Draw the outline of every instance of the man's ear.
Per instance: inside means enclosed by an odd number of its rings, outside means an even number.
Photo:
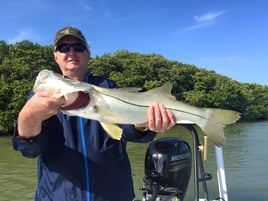
[[[57,55],[55,51],[53,54],[54,54],[54,59],[56,62],[57,63],[58,63],[57,59]]]

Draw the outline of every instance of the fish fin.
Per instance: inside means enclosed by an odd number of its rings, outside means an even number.
[[[154,88],[144,93],[146,93],[151,94],[149,93],[156,94],[161,94],[167,97],[172,100],[176,100],[176,98],[175,97],[171,95],[172,85],[170,84],[166,84],[160,87]]]
[[[167,94],[171,94],[172,86],[171,84],[167,84],[163,85],[164,86],[154,88],[147,91],[146,93],[158,93]]]
[[[225,140],[224,134],[224,130],[223,130],[225,126],[236,122],[240,117],[240,113],[236,112],[236,111],[220,109],[209,109],[208,107],[209,112],[211,113],[209,119],[205,124],[201,125],[199,125],[200,127],[203,131],[208,137],[208,139],[216,145],[218,146],[222,146],[224,144]]]
[[[224,131],[223,130],[223,126],[220,124],[216,122],[212,121],[208,121],[203,127],[203,125],[199,125],[199,126],[204,133],[212,143],[219,147],[224,145],[225,141]]]
[[[240,113],[235,111],[222,109],[215,109],[211,108],[211,114],[210,118],[219,123],[223,125],[224,126],[234,123],[238,120],[240,119]]]
[[[122,135],[122,130],[119,126],[112,124],[100,122],[100,123],[102,127],[107,133],[107,135],[108,133],[110,137],[117,140],[120,140]]]

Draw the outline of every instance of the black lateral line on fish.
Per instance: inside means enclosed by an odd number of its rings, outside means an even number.
[[[133,103],[128,102],[117,97],[113,96],[112,95],[103,93],[104,95],[109,96],[125,103],[135,105],[133,106],[137,106],[145,108],[150,107],[148,106],[140,105]],[[197,115],[193,113],[187,112],[185,111],[172,108],[166,107],[166,109],[174,110],[180,112],[184,112],[184,113],[199,117],[203,119],[209,119],[207,118],[202,117],[204,116]]]

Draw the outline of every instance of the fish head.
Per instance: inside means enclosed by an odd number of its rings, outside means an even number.
[[[34,85],[33,90],[34,93],[39,92],[49,92],[54,95],[56,94],[60,94],[61,92],[61,87],[60,83],[59,78],[53,77],[53,75],[51,71],[47,70],[42,70],[38,75],[36,78]]]
[[[65,77],[52,71],[48,70],[41,70],[36,78],[33,89],[33,92],[50,92],[53,96],[58,97],[64,96],[67,94],[72,94],[79,91],[89,93],[91,89],[91,85],[90,84],[71,79]]]

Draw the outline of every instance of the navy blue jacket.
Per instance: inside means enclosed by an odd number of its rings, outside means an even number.
[[[24,139],[18,136],[17,130],[15,127],[15,134],[13,138],[13,145],[14,149],[20,151],[26,157],[38,157],[38,183],[35,201],[131,201],[135,198],[133,187],[130,164],[126,150],[126,141],[145,142],[149,142],[154,138],[155,133],[150,131],[144,132],[138,131],[131,125],[120,125],[123,129],[123,139],[119,141],[111,139],[105,132],[97,121],[68,116],[59,111],[58,114],[43,122],[41,132],[38,136],[31,139]],[[94,77],[88,74],[87,79],[88,82],[98,86],[111,88],[116,87],[116,83],[110,80],[100,77]]]

